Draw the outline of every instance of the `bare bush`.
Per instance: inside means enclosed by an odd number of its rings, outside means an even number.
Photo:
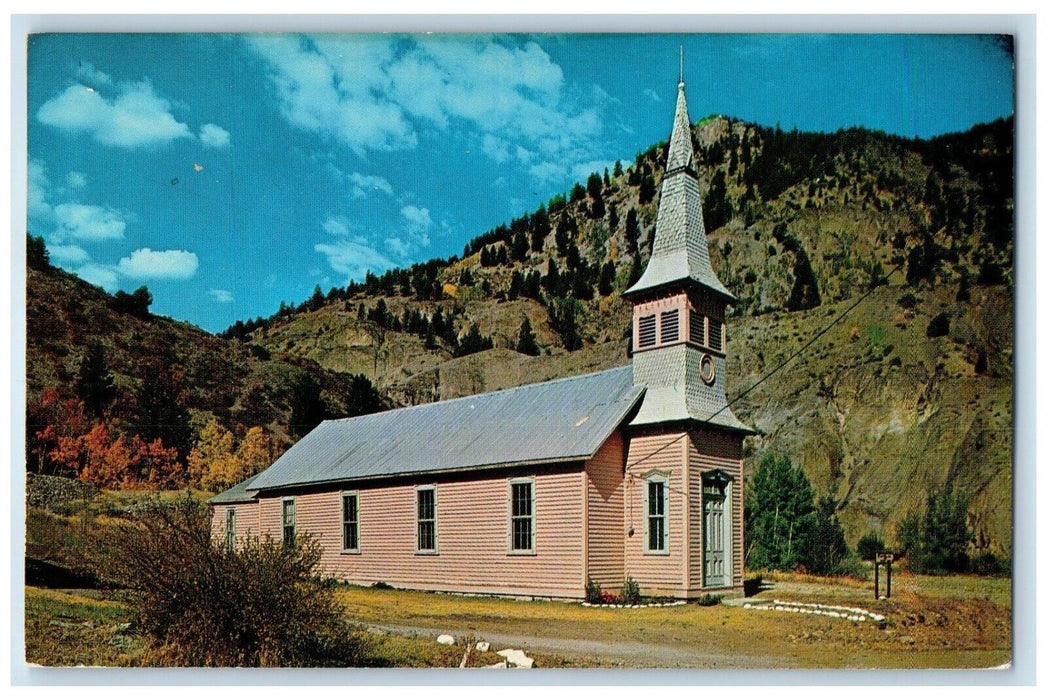
[[[208,507],[188,497],[171,502],[153,501],[105,547],[105,567],[116,580],[139,593],[139,624],[149,640],[147,663],[159,665],[194,666],[346,666],[361,663],[361,637],[347,621],[332,591],[333,582],[314,575],[321,547],[303,535],[292,548],[268,538],[251,538],[233,552],[212,540]]]

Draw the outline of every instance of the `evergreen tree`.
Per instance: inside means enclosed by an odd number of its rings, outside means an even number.
[[[830,575],[836,573],[844,559],[850,554],[837,513],[838,504],[834,497],[828,496],[821,496],[818,501],[809,530],[803,544],[803,550],[800,557],[800,562],[810,573],[818,575]]]
[[[517,351],[523,354],[532,356],[536,356],[540,354],[540,350],[537,344],[529,319],[524,316],[519,332]]]
[[[608,223],[609,229],[612,234],[616,231],[620,222],[618,211],[614,202],[612,202],[608,208],[609,218]]]
[[[745,504],[745,529],[748,546],[746,565],[752,569],[793,570],[800,561],[801,553],[805,551],[805,541],[815,509],[813,490],[801,467],[793,465],[788,456],[769,453],[763,457],[748,487]]]
[[[531,220],[531,250],[536,253],[542,252],[544,246],[544,241],[552,229],[550,220],[548,214],[544,205],[540,205]]]
[[[613,177],[617,179],[622,176],[623,172],[620,160],[616,160],[614,166],[613,173]]]
[[[609,260],[601,267],[600,277],[598,285],[598,291],[601,296],[608,296],[612,292],[615,279],[615,264]]]
[[[83,401],[86,410],[91,417],[100,418],[113,402],[116,394],[114,382],[106,357],[104,346],[96,339],[88,347],[80,362],[77,373],[76,384],[77,393]]]
[[[313,293],[308,302],[308,309],[311,311],[315,311],[319,309],[323,306],[325,298],[319,284],[315,285]]]
[[[645,172],[641,179],[638,194],[638,200],[640,204],[645,204],[652,201],[656,192],[655,182],[653,177],[649,172]]]
[[[28,267],[41,270],[45,270],[50,268],[49,254],[44,240],[42,236],[35,237],[27,233],[27,242],[26,246]]]
[[[493,348],[493,340],[488,336],[483,336],[480,332],[478,327],[475,323],[470,326],[469,331],[460,338],[454,354],[459,357],[479,352]]]
[[[345,417],[351,417],[371,414],[382,410],[382,397],[378,390],[364,374],[351,375],[348,388],[344,397]]]
[[[634,253],[638,250],[639,228],[636,208],[631,207],[627,213],[626,217],[625,238],[627,248],[630,253]]]
[[[303,371],[299,375],[292,388],[291,399],[290,432],[297,437],[301,437],[312,430],[324,420],[326,413],[326,408],[321,395],[321,387],[312,373]]]
[[[192,430],[189,413],[185,403],[182,372],[175,364],[173,355],[169,352],[145,368],[142,382],[135,396],[136,410],[134,432],[148,443],[160,438],[165,446],[176,448],[180,462],[187,459],[192,443]]]
[[[786,303],[786,308],[791,311],[810,309],[819,306],[821,302],[816,279],[807,254],[805,250],[801,248],[797,252],[793,273],[794,277],[794,283],[789,297]]]
[[[570,194],[570,203],[576,203],[585,199],[586,195],[586,189],[579,183],[575,183]]]
[[[528,252],[530,248],[530,242],[526,234],[522,230],[512,238],[512,256],[515,261],[523,261],[527,259]]]
[[[569,351],[580,349],[583,345],[582,339],[578,332],[576,316],[580,311],[581,305],[576,299],[569,297],[551,299],[547,307],[551,326],[561,337],[564,347]]]

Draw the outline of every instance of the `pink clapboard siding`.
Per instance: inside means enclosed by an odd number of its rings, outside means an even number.
[[[743,499],[744,485],[743,476],[742,437],[735,434],[698,428],[690,431],[688,437],[688,459],[692,498],[691,509],[691,518],[695,525],[691,542],[691,560],[689,584],[692,589],[701,589],[704,561],[701,538],[701,527],[703,522],[701,497],[702,473],[718,469],[730,475],[733,479],[730,486],[730,508],[732,535],[731,560],[733,587],[743,586],[744,567],[743,538],[744,534]]]
[[[320,565],[325,574],[365,586],[381,581],[396,587],[440,591],[581,598],[585,588],[584,523],[585,489],[582,463],[568,465],[451,476],[424,481],[365,482],[343,489],[296,494],[297,531],[318,537],[323,549]],[[535,554],[509,553],[510,479],[534,478]],[[437,553],[417,553],[416,494],[418,486],[436,486]],[[341,497],[346,491],[359,494],[359,552],[342,553]],[[281,497],[260,498],[262,531],[281,538]]]
[[[625,481],[625,574],[635,579],[644,594],[686,596],[686,590],[688,513],[685,496],[687,487],[686,461],[687,439],[679,432],[634,435],[630,441],[627,460],[627,475]],[[646,477],[657,473],[668,478],[666,494],[668,539],[668,553],[645,553],[647,522],[645,507]],[[631,527],[634,534],[627,535]]]
[[[586,464],[587,514],[586,520],[588,528],[587,543],[587,576],[606,590],[619,590],[624,583],[624,475],[625,449],[623,437],[616,431],[593,458]]]
[[[241,544],[250,536],[256,537],[260,535],[259,522],[259,502],[243,502],[231,504],[219,504],[214,506],[212,518],[212,534],[215,541],[224,543],[226,532],[226,522],[227,514],[230,509],[235,510],[235,530],[237,545]]]

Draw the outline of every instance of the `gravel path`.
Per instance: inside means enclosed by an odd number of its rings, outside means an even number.
[[[709,668],[728,669],[751,668],[771,668],[779,658],[731,652],[720,649],[714,652],[698,652],[684,647],[629,641],[611,643],[585,639],[525,636],[497,633],[471,632],[475,638],[490,642],[493,650],[505,648],[521,648],[529,653],[534,652],[569,658],[582,658],[625,667],[668,668]],[[408,626],[367,624],[369,628],[403,636],[432,637],[446,633],[454,635],[457,639],[466,635],[454,630]]]

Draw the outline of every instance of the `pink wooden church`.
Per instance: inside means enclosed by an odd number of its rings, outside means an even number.
[[[618,590],[630,575],[644,592],[688,599],[712,592],[741,593],[743,572],[743,437],[753,432],[735,417],[725,402],[726,349],[725,308],[735,300],[711,270],[684,88],[681,79],[657,217],[652,256],[640,280],[623,294],[633,303],[632,364],[607,371],[321,424],[260,474],[212,498],[214,534],[231,546],[251,534],[289,541],[306,532],[320,540],[324,573],[359,585],[381,582],[409,589],[583,599],[589,579],[608,590]]]

